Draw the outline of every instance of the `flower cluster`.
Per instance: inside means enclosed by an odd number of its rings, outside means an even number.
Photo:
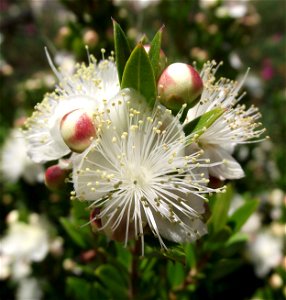
[[[70,198],[88,202],[91,213],[90,222],[94,230],[103,231],[109,238],[127,243],[128,239],[141,239],[142,253],[144,249],[144,235],[151,232],[158,239],[161,247],[166,248],[165,239],[180,243],[196,240],[207,232],[204,215],[207,196],[211,193],[224,192],[224,188],[212,188],[210,184],[211,176],[221,180],[241,178],[244,174],[240,165],[232,156],[235,146],[239,144],[258,141],[264,130],[257,121],[261,116],[254,106],[247,109],[239,103],[243,95],[239,95],[242,84],[224,78],[216,79],[215,74],[218,67],[215,62],[206,62],[200,72],[194,67],[181,63],[176,63],[166,66],[166,58],[161,48],[161,29],[155,36],[150,45],[143,46],[142,41],[131,51],[124,33],[118,24],[114,21],[115,53],[105,60],[103,49],[103,59],[98,62],[90,54],[88,65],[78,65],[72,75],[63,74],[55,68],[48,53],[48,60],[60,83],[53,93],[47,94],[42,102],[36,106],[35,111],[25,124],[24,132],[28,145],[28,155],[36,163],[60,160],[57,164],[47,169],[45,181],[48,187],[56,188],[62,185],[68,173],[74,187]]]

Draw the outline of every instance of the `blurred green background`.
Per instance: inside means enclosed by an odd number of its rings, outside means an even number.
[[[150,241],[145,259],[132,257],[133,245],[126,249],[119,244],[107,241],[103,236],[94,236],[88,227],[78,228],[90,218],[82,206],[69,201],[69,186],[61,192],[49,192],[42,183],[28,183],[24,177],[25,167],[13,181],[2,167],[1,178],[0,220],[2,238],[6,235],[11,225],[11,212],[17,210],[19,220],[27,222],[33,212],[45,219],[44,226],[48,236],[49,252],[40,262],[31,261],[31,272],[25,278],[17,279],[13,274],[14,261],[9,261],[0,253],[0,291],[1,299],[87,299],[239,299],[284,299],[286,291],[282,284],[285,279],[285,257],[280,246],[281,258],[277,264],[265,263],[270,267],[264,275],[258,274],[255,265],[265,262],[253,259],[249,251],[259,233],[269,232],[281,240],[284,235],[286,175],[286,144],[285,140],[286,124],[286,1],[282,0],[224,0],[155,0],[151,1],[97,0],[0,0],[0,90],[0,147],[4,149],[12,129],[21,124],[21,118],[29,116],[37,102],[42,100],[44,94],[54,89],[56,79],[49,66],[43,49],[47,46],[57,65],[70,75],[73,71],[75,62],[87,62],[86,44],[94,57],[101,58],[101,49],[105,48],[108,54],[113,50],[113,33],[111,16],[120,24],[133,44],[145,35],[150,38],[165,24],[162,47],[170,63],[178,61],[189,63],[196,61],[199,69],[206,60],[224,61],[218,72],[218,76],[241,80],[249,66],[250,71],[243,88],[247,93],[242,101],[248,106],[255,104],[262,112],[262,120],[270,139],[261,143],[240,146],[235,154],[246,172],[245,178],[231,183],[231,190],[224,201],[233,207],[238,199],[244,203],[251,199],[258,199],[255,212],[259,217],[259,226],[233,247],[229,249],[230,238],[225,231],[216,236],[211,234],[196,245],[175,247],[170,254],[161,254]],[[11,160],[17,160],[19,148],[9,150]],[[265,258],[275,255],[270,250],[266,249]],[[52,244],[58,242],[58,248],[52,252]],[[38,290],[38,294],[31,294],[31,290]],[[186,253],[189,259],[182,261]],[[2,153],[2,162],[6,159]]]

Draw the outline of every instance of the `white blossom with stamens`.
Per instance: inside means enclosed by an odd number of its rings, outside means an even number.
[[[204,150],[204,157],[210,158],[211,162],[223,161],[223,164],[210,167],[209,174],[222,180],[227,179],[237,179],[243,177],[244,173],[240,165],[232,156],[232,154],[236,145],[260,141],[259,137],[265,130],[257,120],[261,117],[257,108],[252,105],[250,108],[246,109],[245,105],[237,104],[245,94],[238,94],[246,78],[247,73],[243,80],[239,83],[225,78],[221,78],[216,81],[215,74],[219,66],[213,61],[205,64],[200,74],[202,78],[204,86],[200,101],[192,108],[188,111],[186,123],[191,121],[207,112],[219,107],[225,110],[223,114],[208,128],[200,136],[195,139],[196,143]]]
[[[27,183],[32,184],[44,181],[44,168],[42,164],[34,163],[27,155],[27,143],[24,136],[22,132],[19,128],[13,128],[9,134],[1,150],[0,159],[0,170],[1,174],[6,181],[11,182],[15,182],[22,177]]]
[[[191,137],[185,135],[179,122],[180,112],[176,117],[172,116],[171,112],[162,106],[157,106],[152,110],[146,105],[146,101],[135,90],[125,89],[114,98],[100,127],[100,133],[97,139],[86,151],[76,157],[73,176],[75,195],[82,200],[89,201],[91,208],[99,207],[100,211],[93,220],[100,219],[102,224],[101,228],[109,237],[113,234],[120,235],[122,240],[141,237],[143,250],[144,242],[143,235],[148,226],[163,247],[166,247],[162,238],[181,243],[195,240],[207,232],[206,226],[202,220],[204,209],[204,194],[215,191],[205,186],[208,180],[200,167],[208,166],[205,159],[201,159],[202,150],[186,155],[186,145]]]
[[[27,120],[25,133],[28,143],[28,153],[32,160],[36,162],[45,162],[58,159],[68,154],[71,150],[65,143],[60,132],[60,122],[65,115],[75,109],[85,109],[91,112],[101,110],[104,102],[108,101],[119,92],[119,82],[116,67],[112,56],[108,60],[104,59],[97,63],[95,59],[91,56],[89,58],[89,64],[87,67],[85,64],[77,65],[75,74],[69,77],[58,71],[54,66],[47,52],[48,59],[51,67],[59,80],[59,85],[53,93],[47,94],[42,102],[36,105],[34,114]]]

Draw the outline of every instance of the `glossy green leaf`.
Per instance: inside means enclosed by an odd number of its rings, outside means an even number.
[[[228,222],[231,227],[232,227],[234,232],[235,232],[239,231],[254,211],[256,210],[259,203],[258,200],[249,200],[251,201],[246,201],[245,204],[238,208],[230,217]]]
[[[193,134],[195,139],[197,138],[204,133],[206,129],[210,127],[223,113],[225,110],[222,108],[216,108],[202,115],[191,121],[184,126],[184,131],[186,135]]]
[[[128,297],[128,293],[127,284],[124,280],[120,273],[116,268],[111,265],[102,265],[97,268],[95,272],[96,275],[112,294],[116,296],[116,299],[127,299]]]
[[[131,53],[130,47],[126,36],[124,32],[118,23],[114,20],[113,21],[114,39],[115,55],[118,74],[119,78],[119,81],[121,84],[122,80],[123,74],[126,63]]]
[[[154,37],[151,43],[149,53],[148,52],[150,59],[151,65],[152,65],[155,78],[158,78],[160,71],[161,67],[160,66],[160,58],[161,44],[163,27],[161,27]]]
[[[231,186],[227,186],[226,192],[217,194],[216,195],[212,200],[211,207],[212,214],[208,222],[208,226],[210,231],[210,233],[216,233],[223,229],[227,222],[228,218],[228,212],[233,193],[232,190]]]
[[[81,228],[72,223],[71,222],[71,221],[65,218],[61,217],[60,220],[61,223],[64,228],[68,234],[77,245],[83,248],[84,248],[88,245],[87,244],[85,241],[83,232],[81,232]]]
[[[155,79],[151,64],[148,55],[145,50],[142,44],[139,43],[132,52],[127,62],[124,70],[122,82],[121,87],[124,88],[132,88],[138,91],[142,95],[146,98],[146,100],[150,106],[154,105],[156,97],[156,86]]]

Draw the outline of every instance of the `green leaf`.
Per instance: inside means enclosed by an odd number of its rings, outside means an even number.
[[[87,219],[88,221],[89,217],[89,210],[87,210],[87,205],[83,201],[75,200],[76,201],[71,201],[72,205],[71,212],[72,217],[76,220],[84,220],[84,222],[85,224]]]
[[[88,245],[87,244],[85,241],[83,232],[81,232],[81,228],[72,223],[71,222],[71,221],[65,218],[61,217],[60,220],[61,223],[68,234],[77,245],[83,248],[84,248]]]
[[[161,47],[162,33],[164,26],[162,26],[156,34],[153,39],[150,46],[149,55],[150,61],[153,68],[155,78],[159,78],[158,77],[160,74],[161,67],[160,64],[160,55]]]
[[[222,108],[216,108],[202,115],[191,121],[184,126],[184,131],[186,135],[192,134],[196,136],[191,136],[196,139],[205,132],[205,130],[211,126],[224,112],[225,110]]]
[[[121,244],[119,243],[115,243],[116,250],[117,254],[117,261],[123,265],[121,266],[124,266],[126,270],[130,270],[131,269],[132,255],[128,249]]]
[[[240,259],[222,259],[220,260],[212,266],[212,270],[210,276],[211,279],[214,280],[220,279],[226,276],[234,271],[241,266],[243,261],[239,258]]]
[[[182,283],[185,277],[184,267],[181,263],[177,262],[173,263],[172,261],[168,261],[167,266],[167,276],[168,280],[173,288],[174,288]]]
[[[156,86],[155,79],[151,64],[148,56],[142,44],[140,42],[132,52],[127,62],[124,70],[121,88],[132,88],[136,90],[145,97],[147,102],[152,106],[154,105],[156,97]]]
[[[189,269],[196,266],[196,256],[195,245],[191,243],[187,243],[185,246],[186,263],[186,267]]]
[[[216,195],[212,200],[211,207],[212,214],[208,222],[208,224],[210,232],[214,234],[218,232],[222,229],[223,229],[227,222],[228,218],[228,212],[233,193],[230,185],[228,185],[225,193],[221,193],[217,194]]]
[[[245,247],[245,243],[246,243],[248,239],[248,235],[246,233],[238,232],[237,232],[229,238],[227,242],[224,244],[224,248],[220,252],[223,257],[229,257],[234,255],[238,252],[239,252]]]
[[[248,200],[250,201],[246,201],[245,204],[240,207],[229,217],[229,221],[228,222],[231,227],[232,227],[234,232],[235,232],[239,231],[254,211],[256,210],[259,203],[258,200]]]
[[[67,292],[71,297],[72,295],[72,299],[85,300],[90,300],[91,296],[92,298],[91,289],[91,284],[89,283],[85,280],[80,278],[72,277],[68,277],[67,280],[66,284],[67,288]]]
[[[120,84],[122,81],[123,74],[126,63],[131,53],[130,47],[126,36],[124,32],[118,23],[114,20],[113,21],[114,38],[114,42],[116,61],[117,68],[119,79]]]
[[[105,264],[100,266],[96,269],[95,273],[97,276],[112,294],[116,296],[116,299],[127,299],[128,297],[128,291],[127,284],[124,280],[120,273],[116,268],[111,265],[109,265]]]

